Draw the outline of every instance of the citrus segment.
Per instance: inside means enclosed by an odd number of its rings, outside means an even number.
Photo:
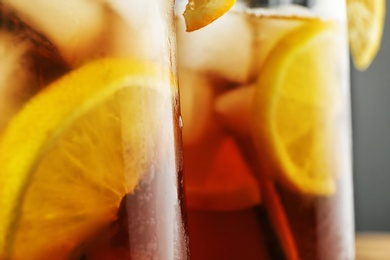
[[[385,16],[385,0],[347,0],[348,29],[349,31],[349,43],[354,63],[357,69],[362,70],[366,69],[371,64],[377,53],[380,47],[383,32]]]
[[[264,158],[263,163],[264,169],[283,184],[300,192],[319,195],[331,195],[335,190],[334,171],[337,161],[333,139],[332,126],[335,126],[340,92],[339,61],[335,59],[335,51],[340,48],[338,41],[337,27],[332,23],[313,19],[284,37],[274,48],[265,62],[258,81],[254,97],[254,128],[253,135],[259,152]]]
[[[185,19],[186,24],[186,28],[188,32],[196,30],[201,28],[211,23],[227,12],[231,7],[235,4],[236,0],[189,0],[185,10],[183,14]]]
[[[191,179],[187,179],[186,187],[187,203],[188,207],[192,209],[196,209],[218,211],[222,211],[243,209],[251,207],[260,203],[260,191],[259,186],[255,178],[252,174],[247,164],[241,154],[238,147],[232,138],[224,138],[216,150],[209,169],[204,178],[191,175]],[[197,182],[194,178],[198,178]]]
[[[22,259],[27,255],[32,259],[67,259],[72,257],[77,247],[101,227],[115,220],[120,201],[125,194],[133,191],[146,167],[148,154],[151,153],[154,134],[158,131],[151,107],[157,107],[162,92],[157,91],[157,86],[162,84],[163,79],[156,68],[151,64],[123,59],[102,59],[86,65],[64,76],[37,95],[13,118],[0,141],[1,184],[0,191],[0,259]]]

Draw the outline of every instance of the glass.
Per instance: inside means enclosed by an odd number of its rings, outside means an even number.
[[[0,78],[0,259],[187,259],[186,226],[182,212],[181,134],[179,115],[175,57],[174,0],[114,0],[102,1],[80,0],[1,0],[0,5],[0,60],[2,72]]]
[[[177,15],[178,59],[181,106],[183,119],[184,169],[188,216],[190,250],[192,259],[354,259],[354,228],[352,187],[349,66],[346,26],[345,1],[318,0],[314,1],[238,1],[228,13],[212,24],[195,32],[186,33],[184,23],[180,15],[183,9],[184,3],[176,5]]]

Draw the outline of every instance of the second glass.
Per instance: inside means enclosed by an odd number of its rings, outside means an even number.
[[[218,21],[196,32],[187,33],[180,13],[183,9],[178,5],[177,26],[180,93],[183,119],[184,161],[191,259],[317,259],[342,260],[354,258],[354,232],[352,188],[349,74],[345,5],[344,1],[314,1],[242,1]]]

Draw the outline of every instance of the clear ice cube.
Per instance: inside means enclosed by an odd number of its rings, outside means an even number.
[[[79,64],[83,59],[83,57],[90,55],[91,47],[100,42],[101,38],[101,34],[105,27],[104,11],[103,6],[98,1],[78,0],[33,0],[3,0],[4,4],[12,8],[22,20],[32,27],[36,31],[41,33],[54,43],[68,62],[72,64]]]
[[[19,42],[11,35],[5,32],[0,32],[0,88],[0,133],[3,131],[10,118],[15,114],[22,104],[29,96],[31,93],[31,89],[26,89],[26,85],[30,88],[34,85],[34,79],[24,63],[24,56],[28,50],[28,44],[25,42]]]
[[[259,14],[253,13],[250,18],[254,27],[254,31],[256,32],[253,43],[254,47],[254,52],[253,73],[261,71],[262,65],[277,43],[282,39],[290,32],[302,25],[303,23],[302,19],[297,19],[290,16],[270,15]]]
[[[252,101],[255,89],[255,86],[251,85],[247,86],[241,86],[225,93],[221,95],[216,99],[213,107],[215,112],[219,117],[222,123],[230,130],[242,136],[249,136],[251,129]]]
[[[189,145],[195,143],[201,139],[213,125],[212,118],[212,106],[214,95],[212,85],[206,77],[198,72],[187,70],[179,72],[180,99],[181,101],[181,111],[183,119],[183,138],[185,145]]]
[[[178,49],[178,55],[179,65],[193,70],[215,75],[224,79],[234,82],[243,83],[249,81],[252,58],[252,29],[248,20],[244,13],[234,12],[229,12],[211,24],[197,31],[191,32],[185,32],[185,24],[182,15],[177,15]]]
[[[169,1],[150,1],[106,0],[109,7],[117,17],[116,22],[109,27],[113,31],[111,39],[111,52],[123,56],[127,56],[156,61],[169,67],[169,59],[167,59],[173,39],[169,39],[167,36],[173,36],[172,32],[169,32],[172,18]],[[112,15],[110,20],[113,21]]]

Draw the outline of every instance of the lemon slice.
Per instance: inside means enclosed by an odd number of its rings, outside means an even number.
[[[189,0],[189,1],[183,14],[185,19],[186,25],[186,29],[188,32],[196,30],[208,25],[220,17],[224,14],[235,4],[236,0]]]
[[[355,67],[360,70],[364,70],[371,64],[377,53],[380,47],[383,32],[385,16],[385,0],[347,0],[348,29],[349,31],[349,43]]]
[[[334,139],[332,135],[337,113],[340,92],[339,71],[339,61],[335,52],[341,48],[338,41],[339,35],[337,28],[333,23],[313,19],[285,36],[273,49],[265,62],[258,81],[254,97],[254,127],[253,135],[259,154],[264,158],[262,164],[267,172],[285,186],[305,194],[330,195],[335,191],[335,181],[334,170],[337,164],[336,149],[332,143]]]
[[[120,201],[125,194],[133,191],[144,171],[154,142],[158,127],[151,107],[157,107],[163,95],[157,89],[164,81],[157,68],[151,64],[123,59],[102,59],[86,65],[70,73],[53,83],[27,103],[20,113],[13,118],[0,141],[1,184],[0,189],[0,259],[45,259],[71,259],[74,250],[101,227],[115,220]],[[170,84],[168,74],[166,83]]]

